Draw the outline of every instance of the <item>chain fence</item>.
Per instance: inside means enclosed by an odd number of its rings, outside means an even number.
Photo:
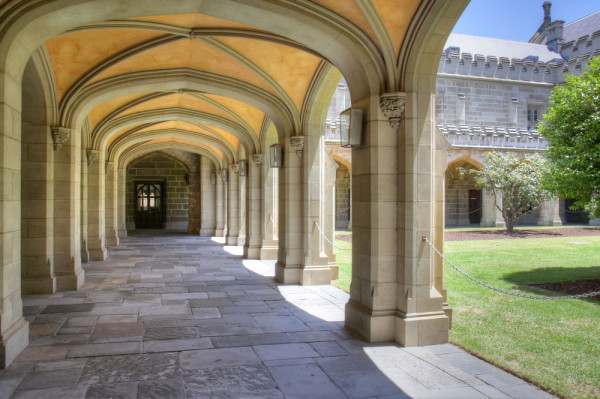
[[[477,209],[469,212],[454,212],[447,210],[444,212],[447,214],[461,215],[472,214],[477,212],[481,210],[483,208],[481,207]]]
[[[554,296],[534,295],[522,294],[498,288],[481,281],[465,272],[448,259],[430,242],[427,236],[422,236],[422,240],[428,244],[436,254],[458,272],[474,282],[486,288],[506,295],[523,298],[539,300],[577,299],[600,295],[600,291],[597,291],[580,294],[572,295]]]
[[[345,251],[352,251],[352,248],[342,248],[335,245],[324,233],[321,228],[319,224],[315,219],[313,222],[317,228],[320,233],[327,242],[332,245],[335,249]]]

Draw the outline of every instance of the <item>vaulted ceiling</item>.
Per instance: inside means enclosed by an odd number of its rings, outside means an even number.
[[[198,13],[177,13],[177,2],[172,2],[173,13],[165,15],[143,15],[79,26],[45,42],[44,46],[52,71],[62,120],[81,118],[87,126],[89,148],[105,150],[111,160],[134,146],[176,143],[179,149],[182,144],[207,151],[224,163],[235,162],[243,145],[243,153],[261,152],[260,143],[271,122],[284,119],[297,131],[306,108],[306,102],[320,72],[333,66],[320,49],[326,48],[327,42],[309,47],[279,33],[294,30],[293,25],[265,31],[264,26],[278,26],[277,14],[268,11],[261,17],[274,19],[267,24],[263,22],[253,25],[235,21],[248,20],[232,12],[229,19]],[[281,2],[283,6],[301,7],[304,12],[333,20],[356,40],[362,41],[383,59],[397,60],[406,32],[422,0],[391,1],[387,0],[299,0],[295,2]],[[190,85],[185,83],[190,76],[206,84]]]

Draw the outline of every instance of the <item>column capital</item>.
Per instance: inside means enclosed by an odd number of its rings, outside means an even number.
[[[106,173],[109,173],[113,171],[114,169],[114,162],[112,161],[106,161],[105,165],[105,169]]]
[[[51,129],[51,133],[53,145],[55,151],[61,149],[63,145],[70,139],[70,135],[71,129],[66,127],[57,126],[53,126]]]
[[[237,173],[239,172],[239,164],[232,164],[231,167],[234,172]]]
[[[291,148],[295,151],[297,156],[300,158],[302,157],[304,148],[304,141],[305,137],[303,136],[292,136],[294,137],[290,137],[290,144]]]
[[[407,94],[404,92],[395,92],[393,93],[385,93],[380,96],[380,107],[385,117],[387,117],[389,121],[392,128],[397,129],[404,118],[405,104]]]
[[[253,154],[252,157],[252,161],[257,165],[261,165],[263,162],[263,158],[264,158],[263,154]]]
[[[99,158],[99,154],[98,150],[88,149],[86,150],[87,162],[89,166],[90,164],[90,166],[95,162],[97,162]]]

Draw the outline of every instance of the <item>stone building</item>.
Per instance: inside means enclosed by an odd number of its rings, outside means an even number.
[[[547,109],[549,97],[555,85],[563,83],[567,74],[579,74],[584,70],[590,58],[600,54],[600,11],[567,24],[551,20],[551,3],[547,0],[543,5],[543,23],[528,43],[456,34],[451,34],[444,47],[438,66],[435,101],[437,123],[448,148],[445,178],[445,226],[478,225],[486,227],[503,226],[504,222],[491,197],[485,192],[476,188],[472,176],[460,174],[459,169],[483,168],[485,161],[485,154],[490,151],[509,151],[521,154],[546,151],[547,143],[537,132],[537,124]],[[564,222],[588,222],[585,212],[570,211],[571,200],[547,201],[540,210],[523,218],[520,224],[559,225]],[[332,101],[328,117],[327,136],[330,150],[340,158],[344,152],[339,146],[335,147],[337,129],[335,116],[349,106],[342,101],[347,86],[342,81]],[[342,173],[338,172],[336,195],[336,212],[346,212],[344,170],[349,167],[339,162]],[[345,219],[336,222],[336,228],[346,228]]]
[[[106,246],[116,245],[133,228],[151,227],[184,228],[191,234],[223,236],[229,244],[243,245],[245,258],[276,259],[276,281],[286,284],[326,284],[336,275],[335,255],[323,235],[331,237],[334,229],[333,185],[337,169],[325,149],[325,123],[328,106],[342,75],[348,86],[353,107],[363,112],[362,145],[351,149],[353,164],[344,175],[352,178],[353,277],[345,321],[348,328],[371,342],[392,341],[408,346],[447,342],[450,310],[446,302],[442,264],[420,239],[426,234],[439,248],[443,248],[443,142],[435,127],[434,112],[437,61],[450,31],[469,0],[342,1],[220,0],[191,1],[51,0],[34,1],[8,0],[0,4],[0,363],[6,367],[29,343],[29,325],[22,313],[22,295],[78,290],[86,279],[82,263],[106,258]]]

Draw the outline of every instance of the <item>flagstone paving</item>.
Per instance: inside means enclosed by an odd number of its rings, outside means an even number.
[[[5,370],[0,371],[0,398],[274,398],[387,398],[549,398],[553,396],[449,344],[414,348],[402,348],[392,344],[368,344],[351,337],[343,328],[344,308],[348,295],[331,286],[306,287],[277,285],[273,280],[274,262],[241,259],[241,248],[224,246],[222,240],[176,234],[161,236],[147,233],[124,238],[120,247],[110,248],[110,260],[85,264],[86,282],[81,291],[24,297],[24,313],[31,326],[30,346]]]

